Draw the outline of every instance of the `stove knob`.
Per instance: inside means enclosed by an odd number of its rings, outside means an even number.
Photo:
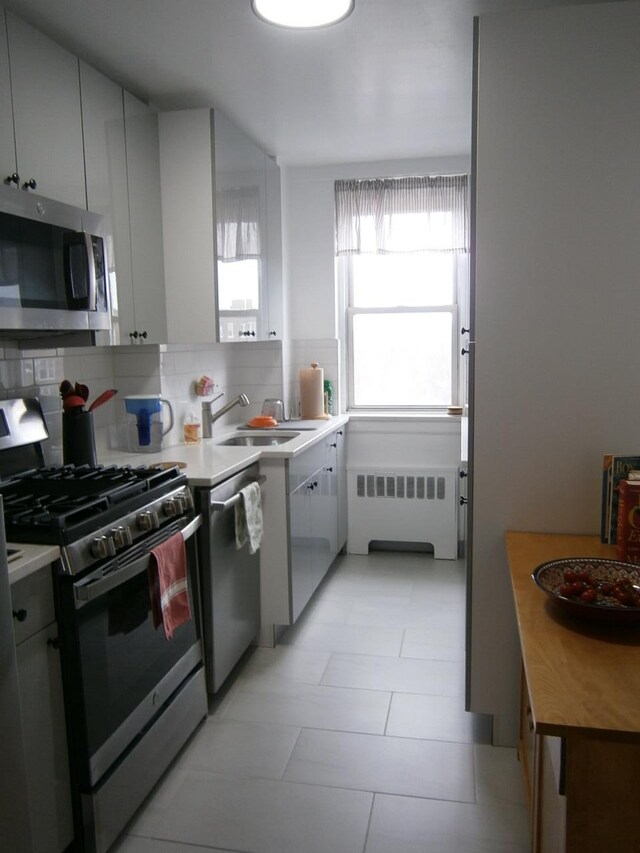
[[[110,534],[115,544],[116,549],[120,549],[131,545],[133,541],[131,532],[129,528],[124,526],[120,526],[110,531]]]
[[[147,531],[160,528],[160,521],[157,512],[150,510],[141,513],[137,518],[138,527],[142,530]]]
[[[101,536],[93,539],[90,548],[91,552],[94,557],[102,559],[110,556],[114,556],[116,552],[116,547],[113,539],[107,536]]]
[[[183,511],[182,506],[182,502],[179,497],[175,497],[168,500],[163,503],[162,507],[164,514],[168,517],[176,517],[180,515]]]

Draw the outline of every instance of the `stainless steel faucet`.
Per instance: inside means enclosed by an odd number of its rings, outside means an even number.
[[[247,395],[241,394],[223,406],[214,413],[211,408],[212,403],[224,396],[223,391],[210,401],[202,403],[202,434],[203,438],[212,438],[212,427],[213,423],[229,411],[236,405],[244,407],[249,405],[250,401]]]

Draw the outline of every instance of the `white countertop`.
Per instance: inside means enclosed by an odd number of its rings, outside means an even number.
[[[47,545],[38,545],[8,542],[6,547],[19,550],[21,554],[10,561],[8,567],[9,583],[15,583],[43,567],[49,565],[60,557],[60,551],[57,546]]]
[[[215,424],[213,428],[214,436],[210,439],[204,439],[197,445],[176,444],[168,446],[159,452],[134,454],[116,450],[98,451],[99,464],[109,464],[139,466],[151,466],[158,463],[176,462],[185,463],[185,472],[192,487],[213,486],[263,457],[288,459],[302,453],[321,438],[348,422],[349,415],[340,415],[316,421],[292,421],[280,423],[274,430],[252,430],[256,433],[264,432],[297,431],[296,424],[301,428],[298,436],[282,445],[259,447],[233,446],[220,446],[217,442],[237,434],[239,430],[237,426],[216,431]]]

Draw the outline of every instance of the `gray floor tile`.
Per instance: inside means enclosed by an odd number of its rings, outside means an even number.
[[[461,663],[452,661],[426,660],[388,657],[362,654],[341,654],[335,653],[331,658],[322,680],[322,684],[327,685],[365,689],[447,696],[462,696],[464,692],[464,668]]]
[[[208,846],[204,848],[201,845],[195,846],[178,842],[168,841],[164,841],[152,838],[125,836],[110,851],[110,853],[237,853],[237,850],[225,850]]]
[[[274,780],[234,779],[200,775],[187,777],[154,831],[153,838],[179,841],[183,843],[263,853],[359,853],[363,850],[373,795],[364,792],[293,784]]]
[[[491,739],[491,721],[490,716],[465,712],[463,697],[435,696],[393,693],[385,734],[393,736],[448,741],[463,743],[489,743]]]
[[[278,723],[291,726],[380,734],[384,731],[391,696],[389,692],[365,690],[345,689],[337,687],[284,683],[265,684],[248,681],[236,694],[233,700],[225,709],[223,718],[249,722]]]
[[[492,808],[478,804],[469,804],[383,795],[376,794],[365,853],[529,853],[530,845],[528,835],[527,814],[524,806],[506,805],[500,808]]]
[[[282,644],[321,651],[337,651],[363,655],[375,655],[395,657],[399,656],[403,638],[403,630],[399,628],[378,628],[344,625],[317,624],[308,621],[287,632],[282,639]]]
[[[305,649],[291,646],[278,646],[274,648],[256,648],[247,662],[241,673],[242,680],[262,678],[277,681],[286,681],[311,684],[319,684],[331,656],[330,652]]]
[[[483,803],[500,805],[501,803],[522,804],[526,803],[522,766],[517,756],[517,750],[513,748],[496,747],[479,744],[475,746],[476,788],[478,802]]]
[[[181,758],[181,767],[190,770],[201,770],[232,776],[243,776],[269,778],[281,778],[300,732],[298,727],[261,722],[246,722],[229,719],[211,718],[199,731]]]
[[[454,625],[452,626],[435,626],[419,629],[409,628],[405,630],[401,653],[401,657],[423,659],[458,661],[462,663],[465,659],[464,630],[461,626]]]
[[[475,802],[474,755],[472,745],[327,731],[303,730],[296,744],[283,779],[290,781],[403,795],[469,802]]]

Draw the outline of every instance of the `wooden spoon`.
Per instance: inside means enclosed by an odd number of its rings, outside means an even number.
[[[99,406],[102,405],[112,398],[117,393],[117,389],[108,389],[103,392],[94,400],[90,406],[88,411],[90,412]]]

